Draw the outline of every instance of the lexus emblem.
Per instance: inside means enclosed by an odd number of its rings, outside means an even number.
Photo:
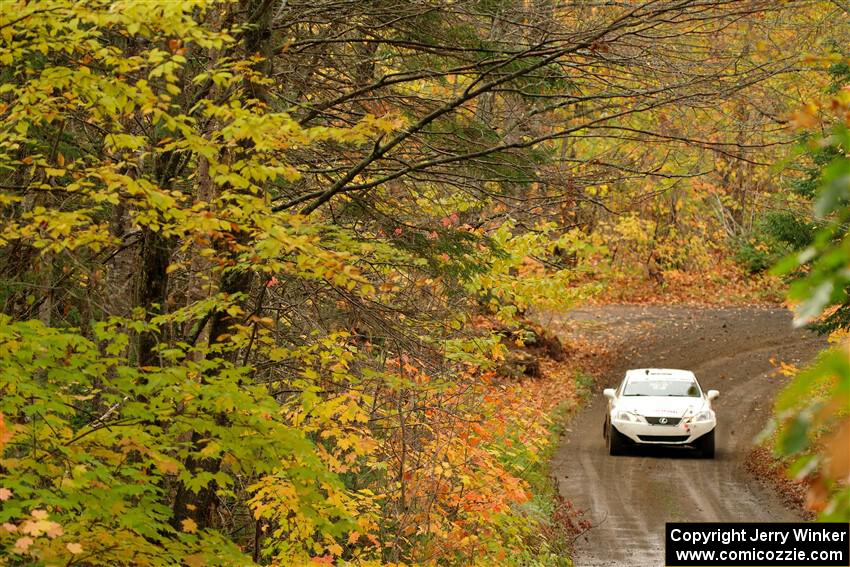
[[[662,425],[667,423],[668,421],[669,420],[665,417],[661,417],[659,420],[659,423],[662,424]]]

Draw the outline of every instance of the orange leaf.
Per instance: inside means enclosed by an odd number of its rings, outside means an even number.
[[[12,436],[12,432],[8,430],[5,424],[4,414],[0,411],[0,450],[1,452],[6,443],[10,440]]]

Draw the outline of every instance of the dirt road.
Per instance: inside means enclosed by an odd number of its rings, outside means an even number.
[[[612,353],[612,371],[599,379],[593,401],[572,420],[552,465],[562,495],[585,512],[596,525],[577,542],[576,567],[663,565],[664,523],[668,521],[794,521],[799,515],[785,504],[780,496],[760,485],[743,467],[754,437],[766,423],[774,394],[787,379],[774,374],[770,359],[798,362],[808,361],[823,344],[823,340],[791,327],[791,318],[787,310],[750,308],[697,309],[685,307],[615,306],[574,311],[550,322],[553,329],[607,343]],[[628,367],[667,367],[692,369],[705,389],[718,389],[722,395],[715,405],[718,418],[716,460],[701,460],[686,449],[637,450],[623,457],[608,457],[601,431],[605,405],[601,390],[617,384]]]

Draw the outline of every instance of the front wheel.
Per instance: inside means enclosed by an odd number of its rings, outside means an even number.
[[[715,430],[712,431],[704,435],[697,440],[696,445],[702,458],[709,459],[713,459],[715,456]]]
[[[608,454],[614,456],[624,454],[626,443],[627,438],[613,427],[613,425],[608,425],[607,442]]]

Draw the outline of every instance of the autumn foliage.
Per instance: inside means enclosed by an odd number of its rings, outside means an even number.
[[[547,253],[554,241],[523,237],[512,243],[510,223],[473,228],[455,213],[440,215],[428,230],[378,222],[353,230],[330,216],[312,218],[278,207],[270,190],[303,177],[287,157],[310,145],[357,148],[405,127],[399,114],[364,115],[354,123],[306,127],[270,102],[264,57],[252,51],[256,22],[231,23],[233,5],[200,1],[178,3],[25,2],[3,14],[0,167],[4,173],[2,245],[5,314],[0,315],[0,474],[0,543],[10,564],[243,565],[247,563],[470,561],[482,552],[506,556],[519,549],[531,528],[517,507],[531,499],[527,470],[542,467],[553,409],[570,396],[570,373],[560,373],[557,396],[516,385],[493,383],[503,338],[465,326],[467,300],[457,298],[457,288],[491,303],[494,318],[508,322],[519,303],[551,294],[542,278],[521,280],[511,273],[527,253]]]

